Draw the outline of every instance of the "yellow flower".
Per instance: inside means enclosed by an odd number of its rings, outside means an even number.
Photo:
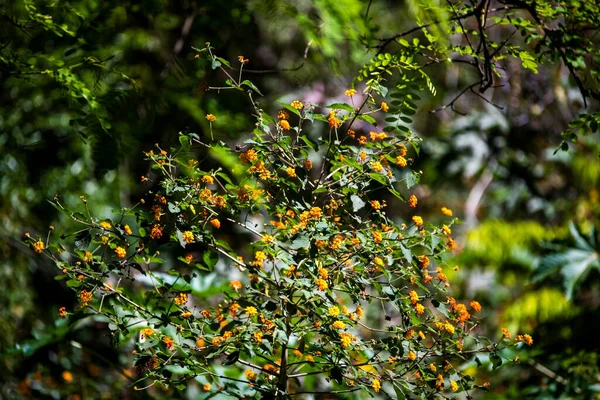
[[[143,338],[147,338],[153,335],[154,333],[153,329],[149,328],[144,328],[146,329],[142,329],[141,334],[141,335]]]
[[[286,170],[286,174],[287,172],[288,176],[293,178],[296,177],[296,173],[294,168],[292,167],[287,167]]]
[[[62,378],[68,383],[72,381],[73,380],[73,376],[71,372],[65,370],[65,371],[62,372]]]
[[[252,306],[249,306],[244,309],[246,314],[251,317],[258,314],[258,312],[256,308]]]
[[[126,254],[126,250],[125,249],[121,247],[117,247],[115,250],[116,255],[120,258],[125,258]]]
[[[416,359],[416,355],[414,351],[410,351],[408,355],[408,359],[411,361],[415,361]]]
[[[214,182],[214,178],[210,175],[204,175],[201,179],[203,183],[208,184],[213,184]]]
[[[345,95],[349,97],[352,97],[358,92],[354,89],[349,89],[345,91]]]
[[[421,304],[416,304],[415,306],[415,310],[418,315],[422,315],[424,312],[424,306]]]
[[[328,278],[328,271],[325,269],[321,267],[318,267],[318,272],[321,277],[321,278],[326,279]]]
[[[238,290],[242,288],[242,285],[240,281],[238,280],[234,280],[230,282],[230,286],[237,291]]]
[[[270,243],[274,241],[274,237],[272,235],[264,234],[261,240],[265,243]]]
[[[253,334],[253,336],[254,340],[258,343],[261,343],[263,338],[263,333],[260,331],[258,331]]]
[[[442,231],[445,233],[443,234],[449,235],[453,232],[451,230],[447,225],[443,224],[445,225],[442,225]]]
[[[319,290],[324,291],[328,288],[328,283],[323,279],[318,279],[317,282],[317,286]]]
[[[36,253],[42,253],[45,248],[44,241],[43,243],[40,239],[39,241],[35,242],[33,246]]]
[[[470,302],[471,308],[476,312],[480,312],[482,308],[479,302],[478,302],[474,300]]]
[[[92,301],[93,297],[92,293],[84,289],[84,290],[81,291],[80,296],[80,303],[82,307],[85,307]]]
[[[383,169],[383,168],[380,162],[376,161],[376,162],[371,163],[371,166],[373,170],[377,172],[381,172]]]
[[[412,304],[416,304],[418,302],[419,298],[418,293],[417,295],[416,291],[413,290],[409,292],[409,296]]]
[[[353,335],[349,333],[340,333],[341,343],[344,348],[348,347],[352,344],[353,340]]]
[[[407,165],[407,160],[402,156],[397,156],[395,161],[397,166],[404,167]]]
[[[363,308],[360,306],[359,305],[356,309],[356,314],[359,316],[357,317],[362,317],[364,314]]]
[[[245,375],[247,380],[253,382],[256,378],[256,373],[253,371],[249,369],[245,371]]]
[[[130,227],[128,226],[130,225],[125,225],[124,228],[125,233],[128,235],[132,235],[132,231]]]
[[[283,119],[279,121],[278,124],[282,129],[286,131],[291,129],[291,127],[288,121]]]
[[[389,110],[389,106],[384,102],[381,103],[381,108],[383,112],[387,112]]]
[[[185,243],[189,244],[194,242],[194,236],[193,232],[189,231],[185,231],[182,235],[184,242],[187,242]]]
[[[458,391],[459,388],[457,383],[456,382],[451,380],[450,382],[450,386],[453,392],[454,390],[454,392]]]
[[[417,257],[418,262],[420,267],[424,269],[425,268],[426,268],[430,265],[430,261],[428,257],[424,255],[422,255]]]
[[[533,344],[533,340],[531,336],[528,334],[524,334],[523,337],[524,342],[529,346],[531,346]]]
[[[340,314],[340,310],[339,307],[335,306],[331,306],[333,307],[328,308],[328,312],[330,316],[336,317]]]
[[[178,305],[182,305],[186,303],[188,299],[188,295],[185,293],[180,293],[176,298],[175,296],[174,302]]]
[[[409,207],[414,208],[415,208],[418,202],[418,200],[416,196],[415,195],[411,195],[409,198],[409,202],[408,200]]]
[[[112,227],[111,224],[105,221],[101,221],[103,222],[99,222],[101,223],[99,224],[101,228],[106,229],[110,229]]]
[[[421,227],[423,226],[423,219],[419,216],[413,216],[412,219],[416,226]]]
[[[153,239],[158,239],[162,237],[162,229],[160,225],[153,225],[150,232],[150,237]]]
[[[335,115],[335,111],[331,110],[329,114],[328,119],[330,129],[337,128],[340,126],[340,121]]]
[[[442,207],[441,209],[442,213],[446,216],[452,216],[453,214],[452,210],[445,207]]]
[[[217,118],[212,114],[208,114],[204,117],[210,122],[212,122],[216,121]]]
[[[291,102],[291,106],[295,108],[296,109],[300,110],[304,107],[303,103],[297,100],[295,100]]]
[[[379,392],[381,387],[381,384],[379,380],[374,378],[371,384],[372,388],[373,388],[374,392]]]
[[[333,328],[338,329],[344,329],[346,325],[345,324],[344,322],[337,320],[332,324],[332,326]]]
[[[210,383],[208,383],[203,386],[203,391],[207,392],[211,390],[212,384]]]

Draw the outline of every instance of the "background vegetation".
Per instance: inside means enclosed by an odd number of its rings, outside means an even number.
[[[481,367],[472,373],[491,382],[490,392],[478,395],[487,398],[590,398],[600,391],[598,363],[599,263],[598,225],[600,221],[600,145],[597,135],[582,135],[597,129],[598,8],[589,1],[538,2],[534,19],[529,1],[485,2],[487,10],[516,9],[510,19],[489,13],[489,39],[498,43],[511,39],[493,65],[498,75],[488,75],[486,59],[481,58],[481,74],[468,63],[443,61],[444,41],[434,40],[433,48],[419,49],[414,37],[427,44],[427,35],[460,28],[466,31],[444,36],[452,42],[452,58],[471,61],[470,46],[479,52],[477,19],[462,27],[453,22],[452,8],[443,2],[329,1],[118,2],[85,0],[53,2],[27,0],[3,3],[0,12],[0,230],[1,275],[5,286],[0,298],[0,341],[4,398],[195,397],[202,388],[192,386],[184,392],[155,390],[138,392],[130,390],[133,375],[131,347],[112,347],[107,323],[100,319],[58,318],[61,305],[73,309],[77,299],[62,281],[54,281],[54,270],[20,242],[25,233],[44,235],[51,224],[57,234],[72,232],[73,224],[46,201],[59,195],[66,206],[77,208],[82,194],[95,199],[90,205],[95,216],[135,204],[147,189],[138,183],[149,169],[142,152],[178,143],[178,132],[193,132],[203,137],[210,136],[206,114],[219,115],[214,125],[217,138],[235,146],[254,129],[247,104],[236,97],[205,89],[223,77],[193,57],[209,41],[225,59],[249,58],[247,71],[265,96],[264,105],[297,99],[323,104],[342,101],[355,76],[379,51],[393,52],[404,44],[383,40],[436,20],[427,33],[417,29],[405,38],[417,50],[438,94],[423,97],[410,128],[424,139],[414,168],[423,172],[420,184],[410,192],[419,197],[418,214],[434,222],[442,206],[450,207],[465,224],[453,227],[459,246],[452,261],[460,268],[449,276],[456,299],[478,298],[488,321],[485,334],[499,339],[501,327],[532,333],[536,346],[519,354],[521,364],[493,372]],[[193,294],[208,297],[227,277],[216,274]],[[200,151],[197,156],[205,169],[220,166],[223,160]],[[467,90],[474,82],[489,86],[485,93]],[[457,14],[471,5],[451,2]],[[571,145],[569,151],[554,152],[564,140]],[[399,207],[397,218],[405,218]]]

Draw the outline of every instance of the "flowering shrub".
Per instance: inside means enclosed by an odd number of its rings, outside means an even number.
[[[297,100],[283,105],[275,117],[268,114],[254,101],[260,90],[241,76],[247,60],[240,56],[239,74],[208,45],[197,53],[228,75],[225,88],[236,89],[249,97],[257,123],[251,138],[233,149],[223,142],[207,141],[195,134],[180,134],[181,148],[152,150],[145,153],[153,171],[141,181],[155,185],[135,207],[123,209],[117,217],[99,219],[87,210],[87,199],[82,196],[84,212],[70,212],[55,198],[52,204],[82,225],[71,247],[55,242],[28,237],[29,246],[53,260],[67,284],[78,293],[81,311],[106,318],[115,344],[135,340],[136,389],[141,390],[157,384],[183,389],[194,379],[207,392],[220,392],[238,398],[260,395],[265,398],[285,398],[317,393],[341,394],[362,391],[372,393],[393,391],[398,398],[410,395],[437,398],[488,386],[463,372],[459,366],[485,352],[494,367],[502,364],[502,349],[520,343],[533,344],[530,335],[520,335],[511,342],[509,331],[503,331],[498,343],[474,335],[482,306],[475,300],[463,304],[449,296],[443,253],[454,248],[452,211],[444,207],[439,213],[448,221],[441,226],[432,225],[416,214],[403,223],[388,218],[383,192],[390,192],[400,205],[405,199],[396,186],[402,181],[409,189],[418,183],[421,174],[410,169],[412,154],[418,153],[420,139],[406,126],[416,109],[417,92],[432,85],[420,70],[415,76],[407,60],[384,58],[372,62],[378,72],[370,76],[360,104],[356,89],[348,89],[349,102],[322,106]],[[194,298],[193,286],[214,270],[224,272],[229,284],[218,287],[211,298]],[[200,145],[226,160],[236,157],[229,170],[204,170],[191,151]],[[386,70],[399,70],[402,82],[385,103],[374,99],[389,91],[382,86]],[[376,125],[375,113],[385,113],[390,126],[368,132],[353,127],[358,120]],[[251,243],[227,242],[220,233],[225,229],[249,232],[255,240]],[[208,114],[211,136],[220,116]],[[405,207],[415,208],[419,199],[411,194]],[[61,307],[60,318],[73,312]],[[310,133],[324,133],[315,141]]]

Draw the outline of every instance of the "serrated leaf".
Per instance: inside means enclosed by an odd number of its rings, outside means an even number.
[[[421,176],[421,175],[414,171],[412,171],[406,175],[405,181],[408,189],[409,189],[416,185],[420,182]]]

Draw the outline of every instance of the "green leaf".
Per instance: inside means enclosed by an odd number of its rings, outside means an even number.
[[[362,114],[364,115],[359,115],[357,118],[361,120],[365,121],[375,126],[377,126],[377,122],[374,118],[369,115],[366,115]]]
[[[344,103],[333,103],[333,104],[326,106],[325,107],[325,108],[336,109],[344,110],[352,113],[353,112],[355,111],[352,106],[349,105]]]
[[[300,116],[300,112],[289,104],[281,102],[276,102],[280,105],[289,111],[298,116]]]
[[[225,360],[221,364],[225,366],[235,364],[239,358],[240,354],[240,351],[235,351],[227,356]]]
[[[356,195],[351,195],[351,200],[353,207],[353,212],[356,212],[364,207],[366,203],[359,197]]]
[[[209,269],[210,271],[214,268],[218,261],[218,254],[212,251],[205,251],[203,255],[203,261]]]
[[[181,209],[176,205],[171,202],[169,202],[168,205],[169,212],[173,213],[177,213],[181,212]]]
[[[72,288],[79,287],[82,285],[82,281],[80,281],[76,279],[72,279],[68,281],[67,282],[67,286]]]
[[[291,249],[295,249],[293,250],[308,248],[310,247],[310,242],[309,238],[305,236],[301,236],[294,240],[290,246],[288,247]]]
[[[388,181],[387,177],[379,173],[370,173],[369,176],[373,179],[377,181],[383,185],[385,185],[387,186],[389,182]]]
[[[190,148],[189,139],[189,137],[185,135],[180,135],[179,137],[179,141],[183,148],[186,152],[189,152]]]
[[[409,190],[411,188],[420,182],[421,176],[420,174],[414,171],[410,171],[412,172],[408,173],[405,179],[406,185]]]
[[[92,236],[89,230],[85,230],[78,233],[75,237],[74,245],[77,250],[83,250],[87,249],[91,241],[92,237]]]
[[[259,90],[252,82],[248,80],[244,80],[241,84],[241,85],[245,85],[249,87],[257,93],[262,96],[262,94]]]

